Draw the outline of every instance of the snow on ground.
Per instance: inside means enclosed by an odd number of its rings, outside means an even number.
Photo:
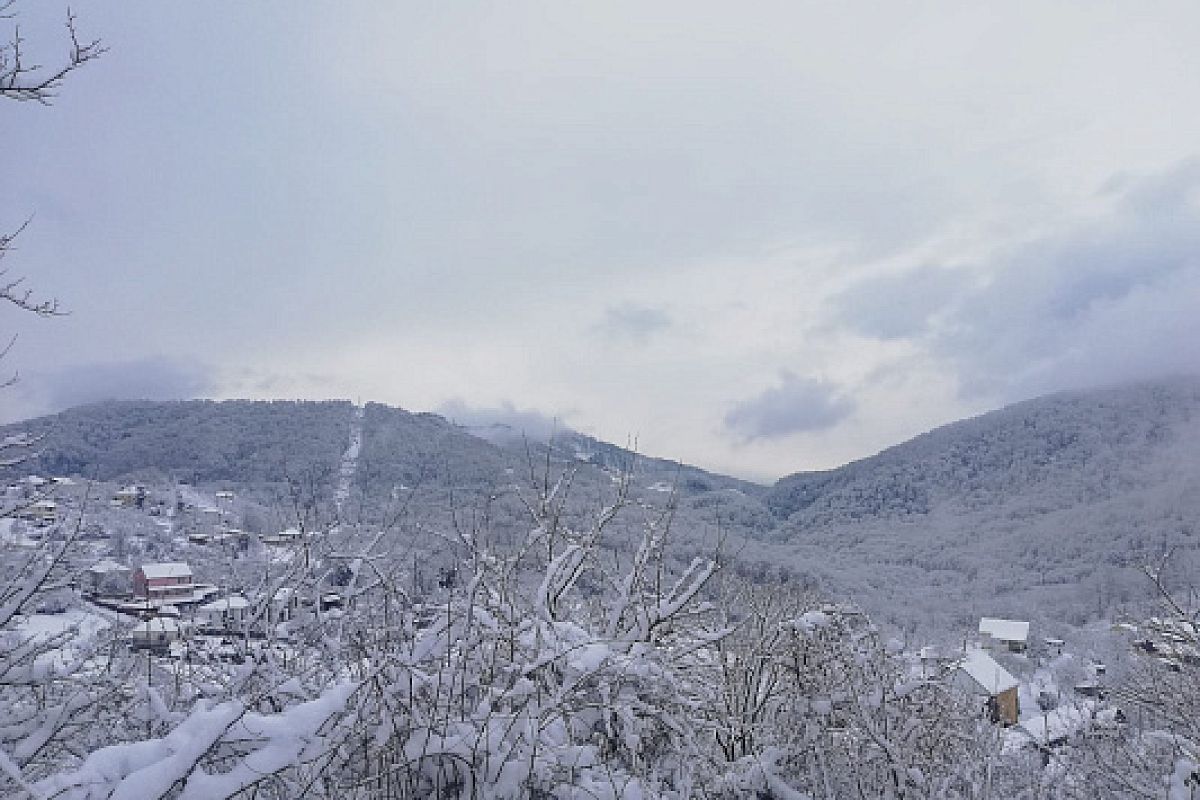
[[[17,628],[22,635],[40,638],[49,638],[61,634],[78,625],[80,637],[89,638],[108,626],[108,620],[87,608],[76,606],[61,614],[32,614],[25,616]]]
[[[343,503],[349,499],[362,445],[363,433],[363,419],[365,410],[365,406],[357,406],[351,421],[349,444],[347,449],[343,455],[339,469],[338,483],[334,497],[339,518],[341,518]]]
[[[295,554],[294,548],[286,547],[281,547],[267,546],[265,554],[266,560],[273,564],[289,564],[293,561]]]
[[[1070,653],[1064,653],[1038,665],[1030,674],[1022,675],[1018,693],[1022,721],[1035,718],[1042,714],[1042,710],[1037,703],[1039,694],[1044,693],[1051,695],[1061,704],[1073,703],[1075,699],[1074,683],[1063,677],[1075,672],[1082,674],[1083,667],[1079,658]]]
[[[1051,666],[1040,666],[1030,675],[1022,680],[1018,689],[1018,696],[1022,719],[1036,717],[1042,712],[1037,702],[1039,694],[1046,692],[1058,698],[1060,689],[1055,679]]]
[[[16,520],[11,518],[6,519],[0,519],[0,544],[4,544],[21,547],[34,547],[38,545],[38,541],[29,537],[23,533],[18,533],[14,531]]]
[[[108,617],[87,606],[74,606],[60,614],[25,614],[18,624],[16,630],[20,636],[44,641],[67,633],[74,629],[75,633],[61,648],[38,659],[39,663],[55,661],[61,664],[66,663],[70,660],[72,651],[80,649],[111,625]]]
[[[1053,743],[1070,738],[1090,724],[1094,713],[1094,703],[1084,701],[1079,703],[1067,702],[1052,710],[1023,719],[1008,735],[1021,735],[1041,746],[1049,746]]]

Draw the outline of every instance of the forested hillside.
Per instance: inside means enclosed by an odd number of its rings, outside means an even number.
[[[37,458],[26,465],[29,469],[55,475],[76,475],[96,480],[113,481],[149,472],[187,482],[251,483],[280,481],[286,473],[335,466],[344,449],[353,406],[345,401],[312,402],[292,401],[253,402],[241,401],[216,402],[199,400],[178,402],[114,401],[92,404],[6,427],[6,431],[22,431],[40,438]]]
[[[1200,518],[1200,379],[1182,378],[1119,388],[1051,395],[940,428],[874,456],[827,472],[794,474],[768,488],[651,457],[565,430],[549,445],[523,439],[518,432],[483,438],[440,417],[368,403],[362,415],[362,440],[352,481],[357,519],[382,520],[406,497],[409,516],[433,527],[448,524],[452,513],[470,510],[475,521],[507,536],[520,534],[529,518],[517,491],[546,472],[573,465],[571,514],[592,513],[622,469],[634,468],[629,497],[648,514],[676,497],[674,538],[686,548],[721,537],[753,569],[781,569],[810,578],[840,595],[851,595],[880,618],[904,628],[956,630],[983,612],[1039,618],[1051,627],[1083,623],[1143,598],[1147,587],[1136,568],[1172,547],[1181,548],[1180,570],[1191,564]],[[354,408],[349,402],[103,402],[13,426],[43,437],[32,471],[113,481],[147,475],[203,484],[278,484],[292,478],[331,483],[347,444]]]
[[[862,597],[864,602],[895,622],[936,617],[963,622],[984,611],[1046,618],[1048,623],[1079,622],[1108,613],[1143,594],[1145,581],[1133,568],[1156,559],[1170,546],[1195,551],[1200,514],[1200,380],[1180,379],[1040,398],[940,428],[870,458],[827,472],[798,474],[780,480],[766,498],[778,521],[771,538],[823,579]]]
[[[1010,504],[1016,496],[1044,508],[1059,508],[1107,499],[1120,492],[1150,486],[1176,467],[1189,468],[1195,465],[1186,457],[1176,463],[1172,456],[1182,444],[1181,456],[1200,433],[1200,380],[1180,379],[1123,388],[1061,394],[1020,403],[979,417],[944,426],[874,456],[828,472],[800,473],[780,479],[766,499],[773,512],[800,527],[865,517],[904,518],[947,507],[970,511]]]

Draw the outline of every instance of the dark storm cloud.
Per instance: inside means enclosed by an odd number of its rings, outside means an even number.
[[[801,377],[786,372],[781,375],[781,385],[768,389],[756,396],[740,402],[726,414],[724,421],[726,428],[746,441],[781,437],[800,432],[825,429],[834,426],[853,412],[855,406],[852,400],[839,394],[837,387],[825,382]]]

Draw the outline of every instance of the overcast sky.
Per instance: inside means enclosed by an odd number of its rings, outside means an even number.
[[[1188,3],[765,3],[178,3],[72,1],[83,34],[103,37],[111,52],[70,79],[54,106],[0,105],[0,228],[32,219],[7,267],[72,310],[57,320],[0,319],[20,339],[4,363],[22,379],[0,399],[0,416],[10,420],[105,397],[351,398],[448,413],[472,422],[498,415],[535,428],[546,418],[617,443],[635,436],[642,451],[756,479],[845,463],[943,423],[1043,392],[1200,370],[1200,4]],[[22,33],[43,63],[64,52],[63,6],[20,0]]]

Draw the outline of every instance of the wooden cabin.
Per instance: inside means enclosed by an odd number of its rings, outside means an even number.
[[[1008,726],[1016,724],[1019,718],[1018,681],[987,653],[979,649],[970,649],[957,663],[952,674],[952,682],[961,689],[975,696],[986,698],[986,709],[991,720]]]

